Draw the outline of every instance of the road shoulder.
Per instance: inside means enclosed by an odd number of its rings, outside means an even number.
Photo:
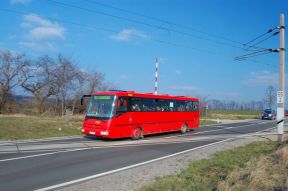
[[[155,178],[170,175],[174,175],[179,173],[183,170],[188,167],[191,162],[203,159],[207,159],[217,152],[231,149],[236,147],[243,146],[256,141],[260,141],[267,140],[276,139],[276,135],[271,135],[267,136],[256,136],[241,138],[234,140],[229,140],[229,141],[195,150],[187,153],[163,160],[148,164],[135,168],[130,169],[112,174],[78,184],[63,188],[58,190],[65,191],[83,190],[98,191],[117,190],[122,191],[133,190],[137,190],[143,186],[148,185],[154,182]]]

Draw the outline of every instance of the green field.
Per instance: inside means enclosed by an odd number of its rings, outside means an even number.
[[[207,117],[207,118],[211,118],[216,119],[216,118],[223,119],[236,119],[234,120],[241,119],[259,119],[260,117],[261,111],[247,110],[208,110]],[[205,118],[205,112],[202,111],[201,113],[201,117],[204,118]]]
[[[208,120],[202,119],[200,120],[200,124],[201,126],[206,125],[212,125],[217,124],[217,122],[212,120]]]
[[[39,116],[12,115],[0,115],[0,140],[12,140],[27,139],[40,138],[53,137],[64,136],[81,135],[81,131],[83,116],[74,116],[69,120],[62,117],[57,117],[47,116],[43,117]],[[201,125],[208,125],[215,124],[215,121],[207,120],[201,120]],[[61,128],[61,130],[58,129]]]
[[[52,116],[48,117],[35,116],[13,115],[0,115],[0,140],[12,140],[25,139],[42,138],[51,137],[64,136],[81,135],[81,128],[82,124],[83,116],[74,116],[69,119],[61,117]]]
[[[143,187],[142,191],[202,191],[221,190],[233,191],[250,190],[276,190],[273,188],[287,188],[281,190],[287,190],[288,186],[288,147],[287,143],[280,145],[275,142],[256,142],[243,147],[236,148],[232,150],[216,153],[212,158],[198,161],[191,163],[188,168],[178,175],[169,176],[157,178],[155,183],[149,186]]]
[[[84,116],[80,115],[76,116],[72,116],[68,121],[66,118],[57,116],[38,116],[16,115],[0,115],[0,140],[12,140],[25,139],[42,138],[51,137],[64,136],[81,135],[81,131],[82,121]],[[217,110],[209,111],[209,118],[230,119],[240,119],[253,118],[257,117],[259,112],[251,111],[233,111]],[[216,122],[211,120],[205,120],[201,119],[201,125],[209,125],[216,124]]]

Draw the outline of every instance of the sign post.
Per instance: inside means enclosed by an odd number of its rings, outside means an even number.
[[[284,21],[284,14],[281,14],[280,17],[280,46],[279,50],[280,62],[279,85],[279,90],[277,93],[277,131],[278,141],[281,142],[283,141],[284,125],[284,118],[285,98],[285,64],[284,55],[285,51],[284,42],[284,28],[285,30]]]

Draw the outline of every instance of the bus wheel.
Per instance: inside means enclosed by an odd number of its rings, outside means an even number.
[[[184,134],[185,133],[186,133],[188,129],[186,124],[184,123],[181,128],[180,133]]]
[[[142,131],[140,127],[137,127],[133,129],[131,138],[134,140],[139,140],[137,139],[143,138],[143,136]]]

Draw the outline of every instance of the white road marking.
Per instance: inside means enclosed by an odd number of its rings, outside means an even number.
[[[243,125],[239,126],[231,127],[228,126],[227,128],[218,129],[214,130],[210,130],[198,132],[196,133],[192,133],[192,135],[203,134],[203,133],[212,132],[224,130],[232,129],[236,128],[249,126],[254,125],[256,125],[268,123],[269,122],[259,122],[261,123],[256,123]],[[167,139],[175,137],[180,137],[185,136],[185,134],[183,135],[178,135],[166,137],[163,138],[169,138]]]
[[[248,134],[245,135],[237,136],[233,138],[230,138],[226,139],[216,142],[190,149],[179,152],[154,159],[143,162],[128,166],[101,173],[86,177],[62,183],[47,187],[35,190],[36,191],[45,191],[55,189],[73,184],[78,183],[85,181],[86,181],[100,177],[111,174],[137,167],[147,164],[151,163],[165,159],[173,157],[179,155],[196,150],[207,147],[215,145],[221,143],[229,141],[234,139],[241,138],[248,135]],[[252,134],[257,134],[264,131],[267,131],[268,129],[260,131],[253,133],[249,133]],[[268,130],[275,128],[275,127],[271,128]]]
[[[17,141],[0,141],[0,145],[4,145],[19,144],[29,143],[46,142],[52,141],[63,140],[74,139],[78,138],[81,139],[84,137],[80,136],[68,136],[66,137],[53,137],[49,138],[37,139],[26,140],[20,141],[21,140]]]
[[[123,146],[123,145],[128,146],[130,145],[137,146],[141,145],[141,143],[149,142],[153,142],[153,139],[149,139],[147,140],[141,140],[136,142],[134,141],[129,141],[123,142],[116,144],[109,145],[103,146],[94,146],[82,148],[75,149],[71,149],[52,152],[40,154],[31,155],[27,156],[19,157],[4,159],[0,160],[0,162],[4,162],[22,159],[45,156],[62,153],[66,153],[70,152],[81,151],[92,149],[105,148],[109,148]],[[253,125],[266,123],[267,122],[263,122],[261,123],[249,124],[240,126],[224,128],[215,130],[205,131],[200,132],[191,134],[191,135],[202,134],[204,133],[218,131],[223,130],[236,128],[248,126]],[[164,137],[162,138],[167,139],[185,136],[183,135],[174,135],[176,136]],[[170,142],[168,143],[172,143],[174,142]],[[158,142],[157,144],[159,144]],[[142,145],[144,145],[143,143]]]
[[[213,135],[211,136],[190,137],[184,137],[178,140],[171,140],[170,138],[168,142],[168,140],[160,142],[156,142],[150,141],[150,142],[144,143],[130,144],[124,146],[126,147],[145,146],[151,146],[155,145],[155,142],[158,145],[169,144],[183,143],[188,142],[207,141],[214,140],[218,140],[223,138],[223,135]],[[99,146],[95,146],[93,147],[88,145],[85,149],[82,147],[76,148],[82,150],[91,149],[114,148],[121,147],[123,146],[121,145],[115,145]],[[67,151],[67,148],[62,148],[58,149],[55,149],[45,150],[45,152],[51,152],[46,154],[55,154],[55,152]],[[36,150],[37,151],[30,150],[25,150],[20,153],[28,153],[39,152]],[[275,133],[263,133],[261,134],[257,134],[257,136],[273,135]],[[225,137],[231,137],[229,138],[235,137],[235,134],[225,134]],[[8,153],[16,153],[14,152],[4,152],[5,153],[7,154]],[[247,137],[250,136],[252,135],[247,135]],[[0,152],[1,155],[3,152]],[[5,160],[7,159],[2,159]]]

